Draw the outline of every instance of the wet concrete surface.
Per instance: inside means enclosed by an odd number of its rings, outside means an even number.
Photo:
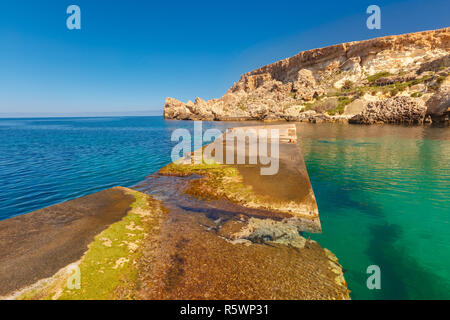
[[[297,248],[288,244],[274,243],[271,238],[254,241],[233,238],[252,218],[282,221],[291,215],[286,213],[250,208],[225,200],[200,200],[183,192],[193,179],[200,179],[200,176],[186,176],[182,177],[154,174],[135,187],[136,190],[149,194],[156,199],[161,201],[168,210],[167,218],[163,224],[159,241],[156,247],[153,242],[146,251],[144,246],[144,260],[153,262],[140,264],[143,269],[142,288],[138,296],[142,299],[348,299],[348,292],[346,286],[337,282],[338,275],[333,270],[333,263],[326,251],[319,244],[308,240],[303,248]]]
[[[52,276],[60,269],[80,259],[87,250],[89,243],[93,241],[94,237],[110,225],[125,216],[131,204],[135,201],[134,197],[126,193],[124,188],[117,187],[35,211],[31,213],[0,221],[0,296],[8,294],[46,278]]]
[[[308,207],[308,211],[318,214],[317,204],[315,198],[306,168],[299,145],[295,144],[280,144],[279,171],[275,174],[262,176],[260,173],[260,166],[242,165],[236,165],[243,178],[244,184],[251,186],[254,192],[259,195],[268,196],[274,201],[293,201]]]
[[[215,157],[217,150],[222,149],[223,158],[219,157],[216,161],[236,167],[242,179],[243,184],[251,188],[254,195],[262,200],[260,207],[264,207],[263,202],[268,203],[272,211],[279,211],[288,213],[294,218],[310,220],[304,222],[310,226],[308,232],[320,232],[321,228],[318,209],[315,197],[301,150],[300,146],[297,142],[298,137],[295,124],[250,126],[231,128],[219,139],[212,143],[214,147],[213,157]],[[262,162],[259,142],[248,137],[243,138],[251,129],[259,138],[262,130],[274,130],[278,130],[279,139],[267,139],[267,145],[269,164]],[[272,166],[276,162],[276,170],[270,174],[264,173],[262,169]],[[258,150],[253,164],[250,160],[251,149]],[[277,143],[276,153],[272,154],[272,143]],[[233,163],[229,163],[227,153],[233,154]],[[234,137],[236,133],[244,142],[239,145],[239,140]],[[243,164],[238,163],[238,157],[245,160]]]
[[[348,293],[340,267],[335,261],[335,257],[314,241],[306,241],[301,237],[300,228],[294,236],[302,239],[303,246],[296,246],[294,241],[277,242],[284,225],[295,213],[248,206],[225,199],[213,200],[202,200],[184,192],[193,180],[203,178],[197,175],[169,176],[155,173],[133,188],[160,201],[167,209],[167,215],[158,234],[148,236],[142,245],[142,257],[138,262],[140,290],[135,295],[141,299],[348,299]],[[37,211],[33,213],[0,222],[0,296],[51,276],[63,267],[81,258],[94,236],[125,215],[134,198],[121,188],[115,188]],[[260,165],[236,165],[245,185],[250,186],[255,193],[274,202],[293,202],[307,218],[313,217],[313,223],[320,228],[317,207],[301,153],[295,141],[288,141],[297,134],[290,132],[292,126],[279,126],[284,130],[279,158],[280,169],[275,176],[260,176]],[[246,238],[237,236],[252,222],[269,219],[275,221],[274,228],[260,238]]]
[[[168,210],[168,215],[163,225],[158,245],[151,244],[148,250],[144,250],[144,260],[153,262],[140,265],[145,270],[140,298],[145,299],[348,299],[348,292],[339,265],[335,263],[335,257],[315,242],[303,239],[299,230],[297,236],[304,240],[304,246],[298,247],[288,241],[282,244],[275,242],[275,234],[280,234],[280,230],[270,230],[263,238],[250,240],[236,237],[253,221],[260,219],[268,219],[281,222],[281,227],[293,216],[292,212],[254,208],[223,199],[206,201],[185,193],[192,181],[203,177],[196,175],[161,175],[156,173],[135,187],[139,191],[149,194],[161,201]],[[261,164],[248,165],[248,155],[245,164],[236,166],[246,186],[250,186],[254,192],[263,197],[268,197],[273,202],[293,202],[304,208],[305,214],[314,215],[318,220],[318,211],[314,195],[296,137],[295,131],[286,132],[293,126],[279,126],[284,130],[279,155],[280,170],[274,175],[260,175]],[[218,141],[216,146],[223,147],[225,155],[227,144],[223,141]],[[246,144],[247,156],[249,144]]]

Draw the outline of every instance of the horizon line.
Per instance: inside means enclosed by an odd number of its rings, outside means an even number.
[[[0,112],[0,119],[23,118],[66,118],[101,117],[110,117],[131,116],[129,117],[138,116],[163,116],[162,110],[160,111],[133,111],[125,112],[127,111],[107,112],[69,112],[65,113],[51,112],[4,112]]]

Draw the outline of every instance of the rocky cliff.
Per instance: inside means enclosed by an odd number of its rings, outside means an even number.
[[[450,106],[450,27],[443,29],[391,36],[362,41],[352,42],[301,52],[294,56],[260,68],[245,74],[226,93],[223,97],[206,101],[200,98],[184,103],[172,98],[167,98],[164,108],[164,118],[169,119],[192,120],[254,120],[321,121],[350,121],[355,123],[402,122],[420,123],[435,121],[439,122],[448,121]]]

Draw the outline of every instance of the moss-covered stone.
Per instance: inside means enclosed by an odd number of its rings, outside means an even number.
[[[82,259],[71,266],[63,269],[54,276],[20,295],[17,299],[47,299],[80,300],[132,299],[139,285],[137,276],[138,272],[136,262],[141,255],[141,244],[149,233],[159,229],[159,225],[166,209],[157,201],[145,194],[128,189],[128,193],[135,197],[135,202],[131,204],[129,213],[121,220],[113,224],[96,236]],[[79,268],[81,283],[80,288],[69,289],[67,283],[72,271],[72,267]]]
[[[254,192],[252,186],[245,184],[243,177],[240,172],[238,166],[215,163],[189,164],[184,164],[179,161],[168,165],[160,170],[158,174],[178,176],[200,175],[200,178],[190,180],[187,187],[184,192],[201,200],[227,200],[248,208],[257,209],[270,210],[282,214],[286,216],[300,218],[313,221],[318,220],[318,214],[312,214],[309,206],[297,201],[280,200],[268,194],[262,194]]]

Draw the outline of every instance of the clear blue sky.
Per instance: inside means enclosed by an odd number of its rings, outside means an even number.
[[[153,111],[161,113],[165,98],[169,96],[185,101],[200,96],[205,99],[220,97],[244,73],[258,67],[287,57],[307,49],[374,37],[447,27],[450,20],[450,0],[408,1],[299,1],[249,1],[219,0],[199,1],[90,0],[28,0],[0,0],[0,113],[22,112],[27,113],[60,113]],[[366,8],[371,4],[380,5],[382,13],[382,30],[370,30],[366,28]],[[71,3],[81,7],[82,30],[71,30],[66,29],[66,9]]]

